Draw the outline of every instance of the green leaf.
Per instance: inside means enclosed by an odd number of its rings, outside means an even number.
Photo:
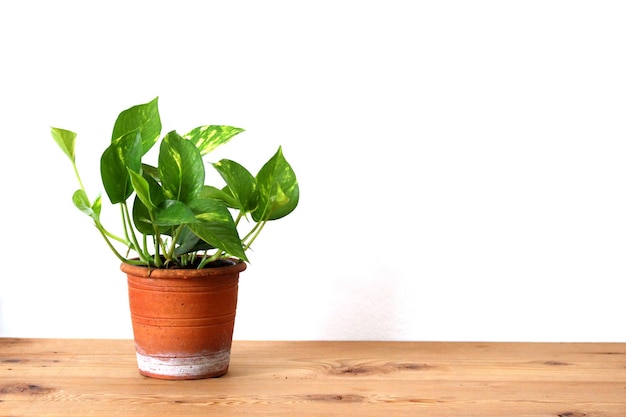
[[[137,230],[141,233],[145,235],[155,235],[155,229],[150,219],[150,213],[147,208],[136,194],[133,204],[132,212],[133,222]]]
[[[256,180],[252,174],[245,168],[241,165],[231,160],[223,159],[213,165],[227,184],[228,190],[236,202],[235,207],[239,209],[244,214],[252,211],[258,206],[259,196],[257,190]]]
[[[190,142],[184,139],[174,131],[166,135],[161,144],[158,160],[158,171],[162,184],[165,195],[168,199],[177,200],[187,203],[199,197],[204,185],[205,175],[204,163],[198,149]]]
[[[92,208],[96,217],[93,218],[95,219],[99,219],[101,212],[102,205],[102,201],[101,196],[98,196],[95,200],[93,204],[92,203]]]
[[[142,148],[141,155],[144,155],[155,144],[159,137],[161,130],[161,122],[158,107],[158,97],[147,103],[137,105],[121,112],[118,117],[114,125],[112,136],[112,141],[131,132],[136,131],[140,133],[142,140]]]
[[[54,139],[58,145],[62,150],[69,158],[74,164],[75,161],[75,142],[77,134],[71,131],[63,129],[51,127],[51,134]]]
[[[72,200],[75,206],[81,211],[86,214],[91,216],[92,210],[90,202],[87,195],[83,190],[79,189],[72,195]]]
[[[172,226],[176,227],[183,224],[195,223],[199,222],[194,213],[187,205],[179,201],[173,200],[166,200],[160,205],[155,212],[155,224],[158,226]]]
[[[141,200],[139,196],[137,195],[133,204],[133,221],[136,227],[142,234],[151,235],[155,234],[154,226],[152,224],[150,220],[151,216],[150,212],[146,206]],[[152,203],[152,207],[157,207],[165,201],[165,197],[160,184],[145,171],[143,173],[143,179],[148,183],[149,191],[149,199]],[[155,208],[151,209],[154,213]]]
[[[130,169],[128,171],[130,175],[131,183],[134,190],[141,201],[150,211],[154,210],[156,206],[152,201],[150,194],[150,186],[147,180],[140,174]]]
[[[195,213],[199,223],[189,224],[188,226],[196,235],[209,244],[231,255],[246,261],[247,259],[239,236],[236,227],[229,210],[223,202],[212,199],[197,199],[188,205]]]
[[[141,168],[141,136],[139,132],[134,131],[126,134],[112,141],[108,148],[103,152],[100,163],[102,181],[106,192],[112,204],[119,203],[125,201],[129,198],[133,191],[130,181],[129,169],[133,171],[139,172]]]
[[[93,206],[91,205],[87,195],[81,188],[73,194],[72,199],[73,203],[79,210],[98,222],[99,218],[101,209],[101,199],[99,196],[95,201]]]
[[[202,156],[203,156],[219,146],[229,141],[236,135],[244,131],[244,129],[230,126],[218,125],[211,125],[207,126],[199,126],[183,136],[198,148]]]
[[[144,163],[142,163],[142,173],[149,176],[158,182],[160,182],[160,178],[158,172],[158,168],[155,167]]]
[[[223,202],[229,207],[233,208],[237,208],[239,205],[237,201],[233,196],[227,186],[222,190],[212,186],[206,185],[205,184],[199,198],[208,198],[215,199],[219,200]]]
[[[188,253],[193,252],[204,251],[214,249],[213,246],[201,240],[196,234],[191,231],[188,226],[185,226],[179,236],[178,240],[178,244],[174,251],[175,255],[179,255]]]
[[[295,173],[284,157],[281,146],[275,154],[261,169],[257,175],[256,179],[259,192],[259,204],[256,210],[252,214],[254,220],[261,221],[265,219],[270,220],[275,220],[284,217],[293,211],[297,206],[299,199],[299,188]]]
[[[137,197],[133,206],[133,220],[138,230],[142,233],[147,235],[151,235],[155,234],[155,225],[157,228],[164,227],[177,227],[181,225],[199,222],[194,213],[189,207],[180,201],[172,200],[165,200],[153,211],[154,215],[154,222],[151,221],[150,213],[144,203]],[[161,231],[159,233],[170,234],[168,231]]]

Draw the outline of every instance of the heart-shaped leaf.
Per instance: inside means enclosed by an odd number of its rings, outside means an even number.
[[[211,199],[198,199],[189,204],[199,222],[187,225],[193,232],[204,241],[214,247],[218,248],[231,255],[239,258],[247,262],[247,259],[241,241],[231,214],[226,205],[222,201]]]
[[[199,126],[183,136],[194,144],[201,154],[203,156],[219,146],[229,141],[236,135],[244,131],[243,129],[230,126],[214,125],[210,125],[206,126]]]
[[[161,144],[158,160],[158,171],[165,195],[169,199],[178,200],[184,203],[188,203],[199,197],[204,185],[205,175],[204,163],[198,149],[190,142],[178,135],[174,130],[166,135]]]
[[[259,199],[255,178],[248,170],[238,163],[227,159],[223,159],[213,165],[220,174],[226,183],[230,194],[232,195],[236,203],[234,207],[239,209],[244,214],[252,211],[257,207]]]
[[[162,127],[158,107],[158,97],[147,103],[138,105],[122,111],[119,115],[114,125],[112,136],[112,141],[131,132],[136,131],[140,133],[142,140],[141,156],[147,153],[158,140]]]
[[[102,155],[100,163],[102,181],[106,192],[112,204],[114,204],[126,201],[133,191],[130,181],[130,176],[127,169],[139,172],[141,168],[141,134],[137,131],[132,131],[112,141],[109,146]]]
[[[274,155],[261,169],[257,175],[256,179],[259,192],[259,203],[257,208],[252,214],[255,221],[274,220],[284,217],[293,211],[297,206],[299,199],[299,188],[295,173],[283,155],[281,146]]]
[[[75,143],[77,134],[71,131],[63,129],[52,127],[51,132],[52,136],[58,145],[73,163],[75,162]]]

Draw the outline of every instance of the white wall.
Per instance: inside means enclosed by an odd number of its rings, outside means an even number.
[[[69,198],[76,186],[70,165],[49,136],[49,125],[77,130],[79,163],[91,194],[101,192],[97,164],[119,110],[159,96],[164,128],[185,130],[206,123],[238,125],[248,130],[214,156],[238,159],[255,170],[280,144],[298,174],[302,201],[291,217],[268,228],[251,255],[252,264],[242,277],[236,333],[238,339],[364,339],[413,340],[626,341],[624,289],[626,249],[626,5],[618,1],[421,1],[250,1],[181,1],[25,1],[0,3],[0,91],[3,229],[0,241],[4,271],[0,281],[0,336],[37,337],[131,337],[124,276],[87,218],[74,209]],[[116,221],[117,208],[105,207]]]

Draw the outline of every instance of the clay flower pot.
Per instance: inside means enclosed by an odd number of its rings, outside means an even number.
[[[129,301],[139,372],[145,376],[163,379],[198,379],[222,376],[228,371],[237,302],[239,273],[246,269],[246,263],[235,260],[222,260],[222,266],[200,269],[157,269],[123,263],[120,268],[128,276]]]

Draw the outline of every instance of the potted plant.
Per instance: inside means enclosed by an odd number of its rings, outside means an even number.
[[[119,114],[113,127],[112,139],[100,158],[100,174],[106,194],[112,205],[119,205],[121,218],[120,232],[115,232],[104,225],[101,218],[102,198],[90,199],[79,174],[75,154],[76,133],[65,129],[51,128],[52,137],[71,161],[80,187],[72,196],[74,205],[89,217],[113,253],[121,262],[121,270],[127,274],[131,315],[139,370],[142,375],[166,379],[197,379],[224,375],[228,370],[236,306],[239,274],[245,269],[248,261],[246,253],[267,223],[285,217],[296,208],[299,198],[299,188],[295,173],[279,148],[254,176],[239,163],[226,158],[211,164],[225,182],[219,187],[205,184],[205,156],[217,147],[228,142],[244,129],[222,125],[202,125],[183,135],[173,130],[161,137],[161,123],[157,97],[150,102],[130,107]],[[159,143],[155,162],[150,161],[151,151]]]

